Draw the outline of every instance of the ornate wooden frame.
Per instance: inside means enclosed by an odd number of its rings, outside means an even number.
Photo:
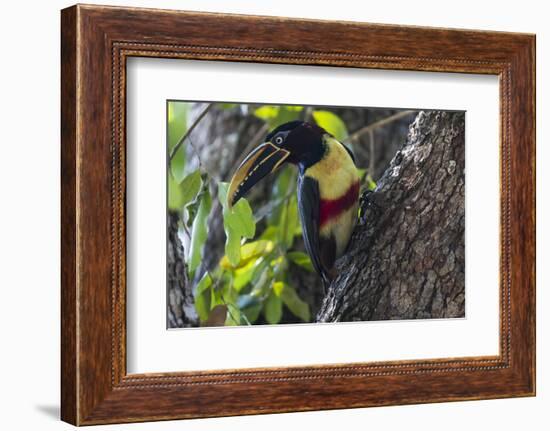
[[[62,152],[62,376],[61,419],[76,425],[358,407],[535,395],[535,35],[263,17],[78,5],[62,11],[61,41],[62,49]],[[446,358],[431,360],[254,369],[130,375],[126,374],[125,327],[125,63],[129,56],[138,56],[213,60],[492,74],[500,76],[501,168],[500,355],[493,357]],[[339,37],[319,38],[318,34],[331,34]]]

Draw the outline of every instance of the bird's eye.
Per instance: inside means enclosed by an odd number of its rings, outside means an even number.
[[[275,141],[276,146],[277,145],[281,145],[283,142],[283,138],[281,136],[277,136],[274,141]]]

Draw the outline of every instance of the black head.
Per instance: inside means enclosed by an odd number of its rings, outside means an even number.
[[[229,206],[231,206],[260,180],[270,173],[278,169],[283,163],[288,162],[298,165],[300,169],[304,169],[314,164],[322,158],[325,152],[323,140],[324,129],[312,124],[301,121],[293,121],[280,125],[267,135],[264,143],[251,152],[240,165],[233,176],[229,188],[227,197]]]
[[[314,164],[322,158],[325,152],[325,147],[323,141],[323,135],[327,132],[317,125],[302,121],[292,121],[279,126],[269,133],[266,137],[266,142],[270,142],[279,148],[284,149],[290,152],[288,162],[301,165],[304,169]]]

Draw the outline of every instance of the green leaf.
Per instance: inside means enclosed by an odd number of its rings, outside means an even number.
[[[197,170],[187,175],[179,185],[170,171],[168,174],[168,205],[171,210],[179,210],[187,205],[196,199],[198,194],[201,190],[202,181],[200,171]],[[189,212],[190,217],[188,217],[189,225],[190,225],[194,217],[192,208]],[[207,185],[205,181],[204,185]]]
[[[233,304],[228,304],[227,306],[228,310],[225,322],[225,326],[236,326],[240,325],[245,324],[245,323],[241,317],[241,312],[237,306]]]
[[[321,127],[334,136],[337,140],[341,142],[347,138],[348,134],[347,128],[341,118],[337,115],[329,111],[315,110],[312,115],[316,123]]]
[[[238,268],[234,272],[233,285],[233,289],[238,292],[251,281],[252,277],[254,273],[255,267],[261,260],[261,258],[256,260],[251,260],[246,266]]]
[[[284,209],[284,217],[281,223],[281,241],[287,249],[292,246],[296,230],[300,223],[299,218],[297,200],[296,194],[294,194],[289,200],[287,204]]]
[[[232,109],[238,106],[239,106],[239,104],[233,103],[219,103],[218,106],[222,109],[223,109],[227,110]]]
[[[185,134],[187,130],[187,118],[189,103],[184,102],[170,101],[168,104],[168,149],[170,153],[173,148]],[[177,152],[172,159],[170,163],[170,169],[175,180],[178,184],[183,179],[185,164],[185,145],[181,145]]]
[[[266,290],[271,284],[273,277],[273,271],[271,267],[271,260],[263,258],[265,259],[261,259],[255,267],[253,274],[251,278],[251,284],[253,287],[251,293],[252,293],[258,296],[262,296],[267,293]]]
[[[288,272],[289,265],[288,260],[285,255],[280,255],[271,260],[271,264],[273,276],[276,280],[281,280],[285,279]]]
[[[281,298],[272,291],[269,295],[264,305],[263,313],[265,318],[267,322],[271,324],[275,324],[279,323],[282,317],[282,302]]]
[[[201,173],[201,186],[199,192],[193,200],[185,205],[184,221],[186,226],[191,229],[199,208],[200,203],[204,194],[209,190],[210,179],[207,173]]]
[[[261,240],[268,240],[273,241],[277,240],[278,236],[278,229],[276,226],[270,225],[266,227],[266,228],[263,232],[260,237]]]
[[[182,191],[177,182],[174,178],[171,172],[168,172],[168,205],[169,209],[174,210],[180,210],[183,204],[183,195]]]
[[[225,253],[229,262],[233,268],[238,266],[241,258],[241,254],[240,250],[242,237],[250,239],[254,237],[256,228],[256,223],[254,219],[251,207],[246,199],[241,199],[230,210],[227,204],[226,197],[227,195],[228,183],[220,182],[218,185],[218,198],[223,208],[223,214],[224,228],[226,236]]]
[[[222,257],[220,261],[220,266],[225,269],[229,269],[233,268],[237,269],[246,266],[250,261],[255,259],[260,256],[270,252],[274,248],[274,244],[272,241],[262,240],[257,240],[259,241],[250,242],[241,246],[240,247],[240,262],[236,265],[232,265],[229,261],[227,256]]]
[[[213,281],[208,273],[205,273],[197,285],[194,290],[194,296],[195,308],[199,317],[201,321],[206,321],[209,317],[211,305],[211,288]]]
[[[255,234],[255,227],[256,225],[250,205],[246,199],[242,198],[230,209],[228,208],[226,198],[229,184],[221,181],[218,185],[218,198],[223,208],[224,226],[233,229],[235,233],[247,238],[253,238]]]
[[[188,263],[188,268],[191,278],[202,259],[202,250],[207,238],[208,228],[207,220],[211,210],[212,204],[211,196],[209,190],[207,188],[201,198],[198,210],[192,226],[190,249]]]
[[[310,318],[310,313],[309,306],[307,303],[300,299],[294,288],[285,283],[281,282],[275,282],[273,285],[273,290],[275,294],[281,297],[282,301],[293,314],[301,319],[305,322],[309,322]]]
[[[240,261],[240,257],[241,237],[235,230],[230,227],[225,227],[226,238],[225,249],[225,254],[229,262],[232,267],[237,267]]]
[[[290,193],[295,193],[296,183],[295,176],[295,172],[292,167],[288,165],[282,168],[273,185],[270,198],[271,202],[278,202],[278,205],[274,206],[267,218],[270,225],[275,225],[280,223],[286,204],[286,199]]]
[[[287,258],[295,264],[311,272],[315,272],[310,258],[306,253],[298,251],[293,251],[288,253],[287,254]]]
[[[245,199],[240,199],[233,207],[231,210],[227,209],[224,210],[224,224],[235,231],[239,235],[250,239],[254,237],[256,224],[254,219],[252,210],[247,200]]]
[[[202,182],[200,170],[198,169],[185,176],[179,185],[182,193],[182,206],[184,206],[196,199],[197,196],[201,189]]]
[[[270,128],[274,128],[284,123],[298,119],[300,115],[300,112],[304,109],[303,106],[285,106],[269,105],[265,105],[258,108],[254,111],[254,115],[259,118],[267,122]]]
[[[238,300],[237,302],[237,306],[242,310],[249,307],[260,304],[260,301],[258,297],[253,295],[247,294],[243,294],[245,295],[240,295]]]
[[[278,282],[273,283],[272,287],[272,291],[278,296],[281,296],[283,291],[285,287],[285,283],[283,282],[278,281]]]
[[[254,111],[254,115],[259,118],[265,121],[269,122],[276,118],[279,113],[280,107],[276,106],[269,105],[265,105],[259,108],[258,108]]]
[[[245,314],[246,318],[252,323],[256,321],[260,313],[262,308],[262,304],[259,298],[256,296],[248,294],[240,296],[237,302],[237,305],[241,312]]]

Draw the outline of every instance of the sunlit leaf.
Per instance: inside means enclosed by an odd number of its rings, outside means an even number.
[[[277,296],[281,296],[285,286],[286,285],[282,282],[275,282],[272,287],[273,291]]]
[[[197,285],[194,290],[194,296],[195,308],[199,317],[201,321],[207,321],[210,311],[211,303],[211,295],[210,288],[212,285],[213,281],[208,273],[205,273]]]
[[[272,120],[277,117],[278,114],[281,107],[269,105],[265,105],[259,108],[258,108],[254,111],[254,115],[259,118],[268,122]]]
[[[277,279],[280,279],[285,277],[288,270],[289,265],[288,260],[285,255],[280,255],[271,260],[271,265],[273,269],[273,277]]]
[[[273,292],[270,293],[264,305],[263,313],[265,318],[267,322],[271,324],[275,324],[279,323],[282,317],[282,299]]]
[[[220,262],[220,266],[225,269],[237,268],[241,268],[247,265],[251,260],[255,260],[259,256],[265,254],[273,250],[274,244],[272,241],[262,240],[257,240],[259,241],[250,242],[241,246],[240,247],[240,262],[236,265],[232,265],[229,261],[227,256],[222,257]]]
[[[238,292],[251,281],[253,274],[254,274],[255,266],[261,263],[261,258],[255,260],[253,259],[245,266],[234,270],[233,289]]]
[[[329,111],[318,110],[314,110],[312,115],[316,123],[341,142],[347,138],[348,134],[347,128],[341,118],[337,115]]]
[[[311,261],[310,257],[306,253],[298,251],[292,251],[287,254],[287,258],[295,264],[311,272],[314,272],[314,268]]]
[[[271,129],[290,121],[297,120],[300,116],[301,111],[304,109],[303,106],[287,106],[265,105],[253,111],[255,116],[267,122],[270,128]]]
[[[199,265],[202,259],[202,250],[207,238],[208,230],[208,217],[210,213],[212,205],[211,195],[207,188],[201,198],[198,210],[192,226],[190,249],[188,262],[189,272],[192,276]]]

